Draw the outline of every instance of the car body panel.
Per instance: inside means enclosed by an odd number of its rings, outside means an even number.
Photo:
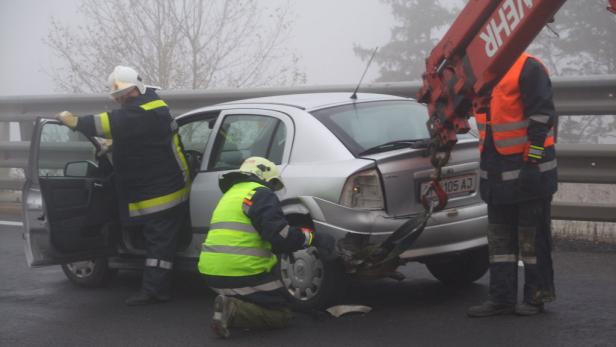
[[[419,149],[401,149],[362,157],[376,161],[379,170],[383,181],[387,212],[393,216],[402,216],[419,213],[424,210],[420,202],[420,185],[429,181],[433,170],[425,148]],[[463,196],[452,198],[448,203],[448,207],[457,207],[472,204],[482,203],[478,197],[479,171],[478,153],[476,142],[467,140],[460,143],[456,148],[448,164],[442,170],[444,178],[466,175],[473,175],[475,182],[475,190]]]
[[[193,228],[201,229],[205,233],[208,229],[210,223],[211,215],[222,193],[219,188],[218,182],[220,177],[233,170],[216,170],[210,169],[213,149],[215,142],[211,137],[205,150],[204,159],[201,164],[199,172],[194,179],[191,186],[190,201],[191,221]],[[220,131],[221,125],[224,121],[226,117],[238,115],[251,115],[275,118],[283,122],[286,127],[286,144],[282,157],[282,163],[278,166],[283,173],[288,161],[294,140],[294,126],[292,120],[285,114],[277,111],[245,108],[236,108],[232,109],[227,109],[220,112],[211,136],[215,136]]]
[[[26,181],[23,187],[23,203],[25,252],[27,263],[31,266],[62,264],[71,261],[85,260],[115,254],[115,246],[112,233],[108,228],[112,224],[117,224],[115,191],[108,179],[97,177],[68,177],[53,174],[69,159],[84,159],[84,152],[96,150],[95,142],[71,144],[70,139],[66,142],[62,141],[45,143],[41,140],[43,129],[51,127],[62,127],[58,121],[46,119],[37,119],[29,155],[29,164],[26,173]],[[40,177],[42,170],[48,170],[48,175]],[[100,209],[106,212],[99,213]]]

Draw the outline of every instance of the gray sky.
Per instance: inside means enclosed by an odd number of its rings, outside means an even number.
[[[366,65],[354,55],[352,49],[354,42],[368,48],[388,42],[390,29],[394,22],[389,7],[378,0],[291,0],[297,19],[288,45],[300,55],[300,66],[307,75],[307,85],[356,83]],[[2,46],[2,53],[0,57],[0,73],[2,80],[0,87],[0,95],[56,94],[53,84],[44,71],[49,68],[51,60],[50,52],[42,41],[46,36],[49,29],[51,16],[65,22],[80,22],[76,15],[76,5],[79,0],[22,0],[16,1],[0,0],[0,42]],[[367,82],[378,76],[378,67],[373,64],[366,78]],[[283,0],[258,0],[277,4]]]

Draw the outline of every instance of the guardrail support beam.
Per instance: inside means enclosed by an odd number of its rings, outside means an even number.
[[[552,204],[552,219],[559,220],[572,220],[583,221],[606,222],[616,222],[616,205],[612,205],[591,203],[585,203],[583,204],[571,202],[556,202]]]

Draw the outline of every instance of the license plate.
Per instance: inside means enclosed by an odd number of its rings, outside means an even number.
[[[449,197],[464,195],[476,191],[476,175],[466,175],[462,176],[447,178],[440,181],[443,190],[447,193]],[[420,199],[425,193],[429,187],[430,182],[425,182],[421,184],[421,192]],[[432,191],[429,196],[432,197],[436,194]]]

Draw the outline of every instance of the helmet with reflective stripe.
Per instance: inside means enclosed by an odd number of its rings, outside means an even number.
[[[110,95],[115,98],[115,97],[119,97],[130,91],[135,86],[142,95],[146,92],[146,87],[141,78],[138,74],[137,71],[130,67],[124,66],[119,65],[114,68],[113,72],[109,75],[108,82],[110,89]]]
[[[242,164],[239,169],[240,172],[245,173],[251,174],[256,176],[260,179],[270,184],[273,190],[281,190],[284,186],[280,178],[280,174],[277,165],[267,159],[260,157],[248,157]]]

